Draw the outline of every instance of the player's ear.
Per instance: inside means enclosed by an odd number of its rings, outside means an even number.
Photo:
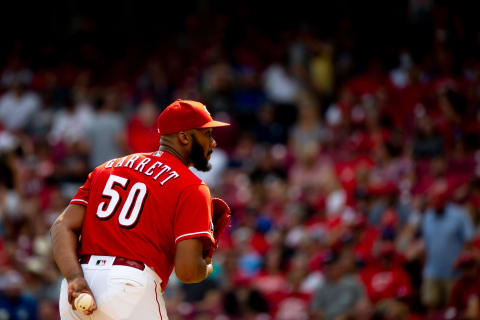
[[[189,134],[185,131],[180,131],[178,134],[178,138],[180,142],[182,145],[186,145],[190,142],[191,138]]]

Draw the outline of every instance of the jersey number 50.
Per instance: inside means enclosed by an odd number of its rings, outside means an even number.
[[[132,228],[137,224],[145,202],[148,192],[146,185],[141,182],[136,182],[131,188],[118,216],[118,221],[120,226],[128,229]],[[101,220],[106,220],[111,218],[117,211],[123,200],[118,191],[114,190],[115,186],[118,186],[126,191],[128,189],[129,181],[128,179],[112,174],[109,177],[101,196],[110,200],[107,206],[107,201],[104,201],[99,204],[96,215]]]

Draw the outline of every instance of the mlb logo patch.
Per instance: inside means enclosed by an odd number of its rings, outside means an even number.
[[[104,266],[106,264],[106,260],[100,259],[99,258],[96,262],[96,266]]]
[[[110,256],[94,256],[92,255],[88,264],[88,268],[93,269],[104,269],[107,267],[111,267],[115,258],[116,257]]]

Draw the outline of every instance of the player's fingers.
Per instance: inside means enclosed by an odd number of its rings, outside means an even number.
[[[97,308],[96,301],[92,293],[90,291],[90,295],[91,294],[93,298],[93,302],[92,305],[89,310],[91,312],[95,311]]]
[[[86,315],[89,315],[93,313],[93,311],[97,310],[96,309],[96,306],[94,310],[93,307],[93,306],[89,309],[82,312]]]
[[[68,291],[68,299],[69,305],[70,303],[72,306],[73,302],[74,297],[73,299],[72,295],[74,291],[73,288],[69,286]]]
[[[83,312],[86,314],[89,315],[93,313],[97,308],[95,304],[95,306],[91,305],[93,306],[89,309]]]
[[[73,288],[71,294],[69,294],[69,303],[71,304],[72,308],[72,310],[76,310],[75,304],[74,302],[76,297],[78,297],[78,296],[81,292],[74,291]]]
[[[75,297],[78,296],[78,295],[81,291],[76,283],[72,283],[68,284],[68,293],[71,295],[75,294]]]

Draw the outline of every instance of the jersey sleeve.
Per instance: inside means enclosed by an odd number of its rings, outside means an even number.
[[[210,191],[206,185],[202,184],[189,187],[183,191],[180,197],[176,212],[174,223],[174,230],[175,242],[192,238],[206,238],[213,244],[215,241],[213,236],[212,209]]]
[[[73,198],[70,202],[70,204],[76,204],[86,206],[88,205],[88,200],[90,192],[91,182],[93,174],[93,172],[91,172],[88,176],[88,177],[85,183],[79,188],[77,192]]]

